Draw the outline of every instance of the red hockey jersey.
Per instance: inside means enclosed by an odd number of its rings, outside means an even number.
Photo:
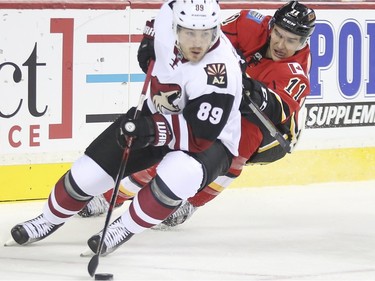
[[[309,46],[307,45],[292,56],[288,58],[277,61],[264,57],[262,54],[267,45],[270,35],[270,31],[269,23],[272,17],[270,16],[265,16],[254,10],[242,10],[242,11],[230,17],[222,23],[222,30],[232,43],[235,48],[240,51],[245,58],[247,63],[246,72],[250,77],[261,82],[274,92],[275,95],[274,100],[282,113],[278,125],[283,125],[287,127],[289,136],[293,144],[295,144],[300,131],[304,126],[304,118],[300,118],[298,123],[298,116],[301,110],[304,106],[305,97],[310,93],[309,73],[311,64],[311,58]],[[272,143],[275,144],[275,140],[264,140],[259,150],[260,152]]]

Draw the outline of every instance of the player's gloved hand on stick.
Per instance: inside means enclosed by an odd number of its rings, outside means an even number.
[[[147,21],[143,32],[143,38],[138,49],[137,60],[138,58],[139,65],[144,73],[147,73],[148,66],[150,61],[155,59],[154,44],[154,34],[155,34],[153,26],[154,24],[154,20],[150,20],[152,21]]]
[[[243,94],[247,95],[256,104],[262,109],[263,109],[267,106],[268,98],[268,88],[262,83],[245,75],[243,75],[242,84],[243,82]]]
[[[155,114],[148,116],[141,116],[137,119],[133,119],[129,114],[123,116],[120,127],[120,137],[124,137],[126,141],[129,137],[133,137],[132,149],[137,149],[145,147],[149,145],[160,146],[167,145],[171,140],[172,136],[171,131],[167,122],[163,115],[159,114]]]
[[[242,84],[243,82],[243,96],[247,96],[242,98],[241,105],[241,114],[246,115],[249,120],[260,126],[263,126],[263,124],[256,115],[252,111],[249,106],[250,102],[248,98],[250,98],[252,102],[256,104],[261,112],[276,125],[281,123],[282,117],[282,113],[280,105],[275,93],[261,82],[257,80],[251,78],[246,75],[243,75]]]

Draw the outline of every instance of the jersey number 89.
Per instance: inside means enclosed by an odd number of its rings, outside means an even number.
[[[223,109],[222,109],[218,107],[212,107],[210,103],[205,102],[201,104],[198,112],[197,117],[199,120],[204,121],[208,120],[213,124],[219,124],[223,114]]]

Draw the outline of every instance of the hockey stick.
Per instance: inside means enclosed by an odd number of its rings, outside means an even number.
[[[99,257],[103,246],[104,240],[108,227],[118,194],[120,184],[123,177],[125,173],[125,169],[127,164],[133,140],[133,137],[129,137],[127,140],[127,145],[124,149],[116,182],[109,205],[109,209],[108,209],[104,226],[103,231],[97,251],[90,261],[88,265],[88,272],[92,278],[95,273],[99,263]],[[154,63],[151,59],[141,93],[134,117],[136,120],[140,115],[145,98],[149,83],[151,79],[151,75]]]
[[[245,97],[246,102],[249,106],[250,108],[270,133],[272,137],[273,137],[279,142],[281,146],[287,153],[291,153],[291,145],[289,141],[283,137],[283,136],[270,119],[263,113],[259,107],[250,97],[250,92],[245,90],[245,94],[242,95]]]

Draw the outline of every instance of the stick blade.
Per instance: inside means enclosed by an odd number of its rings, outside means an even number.
[[[94,277],[96,270],[98,266],[99,260],[99,254],[95,254],[91,259],[88,265],[88,272],[91,277]]]

